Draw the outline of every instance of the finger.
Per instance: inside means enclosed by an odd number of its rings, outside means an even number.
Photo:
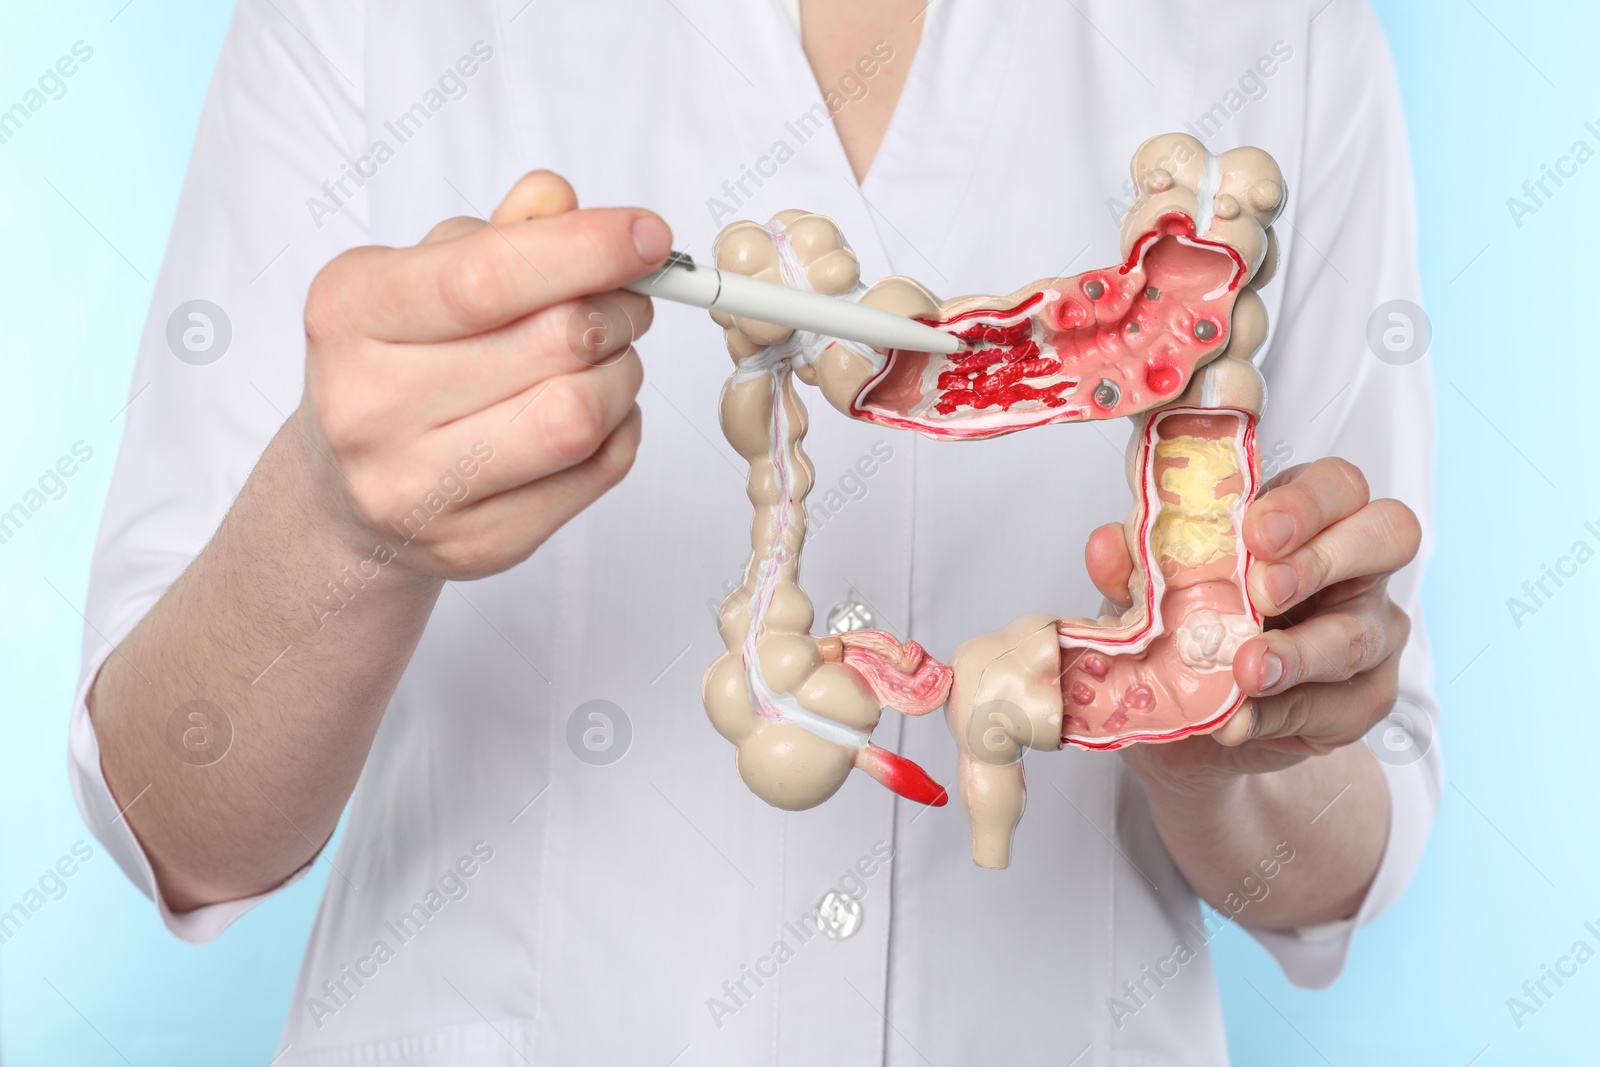
[[[1253,714],[1249,736],[1250,743],[1264,743],[1289,751],[1323,754],[1360,739],[1370,728],[1393,708],[1398,695],[1398,652],[1374,668],[1341,682],[1304,684],[1277,695],[1251,700]]]
[[[1365,478],[1353,464],[1339,458],[1327,458],[1283,472],[1275,483],[1253,503],[1246,515],[1243,532],[1246,548],[1259,559],[1278,560],[1303,545],[1326,527],[1357,512],[1368,503],[1369,492]]]
[[[1108,600],[1125,607],[1133,602],[1128,588],[1133,566],[1126,542],[1123,525],[1119,523],[1108,523],[1094,530],[1086,543],[1085,558],[1088,573],[1098,591]]]
[[[538,170],[529,173],[517,182],[491,216],[488,224],[499,225],[536,218],[552,217],[576,209],[577,199],[574,191],[564,178],[547,170]],[[485,220],[472,216],[458,216],[439,223],[418,244],[428,244],[446,240],[484,228]]]
[[[456,440],[489,440],[497,450],[494,462],[485,464],[477,486],[486,496],[507,491],[579,465],[595,454],[631,411],[643,378],[642,363],[632,349],[623,358],[609,365],[550,378],[481,411],[433,432],[440,440],[452,442],[433,451],[455,455]]]
[[[465,340],[438,345],[395,345],[387,371],[399,385],[409,386],[405,394],[422,398],[422,416],[429,425],[441,425],[520,394],[546,379],[620,361],[654,321],[650,298],[625,291],[615,291],[545,309],[500,329]]]
[[[1322,612],[1291,628],[1269,631],[1244,643],[1233,661],[1234,676],[1242,691],[1252,696],[1276,695],[1301,684],[1339,682],[1372,669],[1404,648],[1410,633],[1410,618],[1390,598],[1380,592],[1345,606],[1343,610]]]
[[[501,226],[537,218],[550,218],[576,210],[578,206],[577,196],[571,185],[562,176],[543,169],[530,172],[517,182],[491,215],[490,224]]]
[[[447,241],[482,228],[487,224],[481,219],[470,216],[458,216],[440,222],[432,228],[419,244],[429,244]]]
[[[648,297],[625,290],[616,290],[568,303],[565,315],[564,346],[566,351],[584,365],[601,366],[615,360],[649,329],[653,321],[653,301]]]
[[[658,268],[670,250],[671,234],[664,221],[650,212],[627,208],[575,210],[555,217],[486,226],[471,233],[409,249],[365,248],[346,254],[326,269],[336,273],[330,283],[344,303],[337,311],[346,322],[368,336],[385,340],[424,343],[461,338],[491,330],[563,301],[615,289]]]
[[[1351,516],[1329,526],[1298,550],[1277,562],[1255,560],[1247,574],[1247,586],[1253,603],[1264,616],[1276,616],[1328,586],[1348,579],[1392,573],[1415,558],[1422,533],[1414,512],[1397,500],[1385,499],[1370,503]]]
[[[440,524],[439,533],[445,537],[432,549],[454,577],[469,578],[496,574],[523,560],[569,520],[622,480],[633,464],[641,434],[641,411],[635,404],[597,450],[582,462],[541,480],[482,499],[452,516],[449,525]],[[516,531],[516,537],[507,537],[507,531]]]
[[[1251,701],[1246,700],[1220,728],[1211,734],[1212,739],[1226,747],[1236,747],[1244,743],[1250,736],[1254,715]]]

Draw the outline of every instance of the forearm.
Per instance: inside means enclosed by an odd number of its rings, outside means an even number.
[[[1278,864],[1267,895],[1253,899],[1238,921],[1260,929],[1290,929],[1352,918],[1364,900],[1386,848],[1391,801],[1380,765],[1364,744],[1356,743],[1273,772],[1231,776],[1180,791],[1145,776],[1144,785],[1156,824],[1169,853],[1197,893],[1214,906],[1233,914],[1226,898],[1249,895],[1241,886],[1248,876],[1262,882],[1262,863],[1278,861],[1283,843],[1293,850],[1292,862]]]
[[[500,573],[524,560],[560,527],[625,477],[639,445],[642,366],[633,344],[652,321],[649,299],[618,288],[659,268],[672,248],[671,231],[658,216],[638,208],[579,209],[571,185],[548,171],[520,178],[489,219],[445,219],[414,247],[353,247],[330,261],[311,282],[305,303],[305,390],[302,404],[275,436],[212,540],[103,666],[88,697],[106,781],[150,859],[166,902],[180,910],[269,890],[309,860],[330,837],[364,763],[385,709],[415,649],[444,582]],[[234,726],[231,747],[222,759],[184,759],[182,706],[199,699],[219,706]],[[572,341],[573,301],[603,293],[616,325]]]
[[[377,539],[337,512],[326,482],[340,476],[310,443],[298,411],[272,440],[211,542],[106,662],[88,696],[107,782],[149,857],[166,900],[176,911],[249,895],[274,886],[313,857],[330,836],[360,772],[385,707],[422,633],[442,583],[410,573],[395,561],[371,570]],[[233,726],[226,757],[206,766],[184,761],[170,745],[169,721],[180,706],[199,698],[221,707]],[[342,587],[336,600],[324,583]]]

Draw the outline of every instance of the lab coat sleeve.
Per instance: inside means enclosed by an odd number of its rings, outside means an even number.
[[[168,247],[139,346],[119,454],[90,572],[80,681],[70,727],[69,773],[80,810],[90,828],[134,884],[155,901],[166,927],[185,941],[207,942],[265,895],[176,914],[162,901],[147,857],[104,779],[96,735],[84,701],[102,664],[209,540],[266,444],[301,398],[304,356],[302,306],[311,277],[334,254],[365,241],[365,200],[350,173],[365,143],[361,105],[363,5],[352,0],[240,0],[206,99]],[[180,340],[185,328],[205,329],[183,305],[206,300],[221,311],[201,309],[213,328],[211,353],[192,353]],[[134,663],[140,673],[160,669],[157,663]]]
[[[1391,300],[1422,304],[1416,245],[1416,219],[1406,132],[1393,66],[1381,26],[1365,2],[1328,5],[1310,26],[1306,132],[1298,188],[1289,189],[1293,215],[1279,230],[1285,240],[1284,293],[1273,339],[1261,362],[1272,393],[1260,439],[1264,457],[1281,468],[1325,456],[1342,456],[1365,472],[1373,498],[1398,497],[1418,514],[1425,535],[1418,559],[1391,579],[1390,593],[1413,621],[1409,642],[1401,660],[1399,701],[1392,716],[1369,739],[1381,762],[1392,800],[1387,846],[1373,884],[1357,915],[1346,921],[1296,933],[1251,931],[1297,986],[1325,987],[1341,973],[1356,929],[1371,921],[1397,900],[1417,868],[1440,801],[1443,780],[1429,643],[1420,603],[1420,580],[1432,545],[1434,410],[1431,368],[1414,325],[1413,348],[1378,359],[1368,342],[1369,321]],[[1330,806],[1290,844],[1314,849],[1319,834],[1341,817],[1337,798],[1329,796]],[[1403,349],[1403,325],[1386,311],[1379,318]]]

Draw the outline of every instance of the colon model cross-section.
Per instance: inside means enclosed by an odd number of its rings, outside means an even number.
[[[869,347],[717,313],[736,367],[721,396],[721,422],[728,440],[750,466],[749,493],[756,510],[744,582],[725,600],[718,619],[727,650],[705,675],[704,697],[713,725],[737,747],[737,769],[752,791],[781,809],[809,809],[835,793],[852,769],[861,769],[901,795],[929,804],[945,804],[946,791],[918,766],[870,742],[883,708],[920,716],[944,704],[958,751],[957,786],[971,825],[974,860],[985,867],[1006,867],[1024,801],[1024,749],[1115,749],[1134,743],[1171,741],[1219,729],[1244,702],[1231,670],[1239,646],[1262,629],[1244,586],[1250,560],[1240,537],[1241,518],[1259,488],[1255,427],[1265,400],[1265,383],[1250,359],[1267,337],[1267,313],[1257,292],[1277,266],[1273,222],[1284,208],[1285,184],[1271,156],[1251,147],[1212,156],[1195,138],[1175,133],[1145,142],[1131,166],[1139,194],[1124,218],[1119,265],[1032,283],[1009,295],[937,299],[917,282],[896,276],[864,289],[857,260],[832,219],[800,211],[784,211],[767,224],[734,222],[717,237],[717,267],[893,310],[960,337],[966,347],[953,356]],[[1126,469],[1135,499],[1123,527],[1134,564],[1129,611],[1094,619],[1033,613],[959,646],[947,667],[911,641],[873,630],[814,638],[813,609],[798,580],[813,469],[800,447],[807,421],[795,380],[818,387],[830,404],[851,417],[950,441],[982,439],[1053,423],[1128,417],[1134,422]]]

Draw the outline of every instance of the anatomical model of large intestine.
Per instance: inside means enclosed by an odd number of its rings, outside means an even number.
[[[721,395],[721,422],[729,442],[750,463],[749,494],[756,511],[744,583],[727,597],[718,617],[727,650],[706,673],[703,697],[715,728],[737,747],[737,770],[752,791],[779,808],[803,810],[827,800],[858,767],[898,793],[928,804],[944,804],[946,792],[919,767],[869,741],[883,708],[920,716],[944,704],[958,750],[958,789],[969,818],[975,862],[1005,868],[1025,798],[1022,749],[1115,749],[1138,742],[1165,742],[1220,729],[1244,702],[1231,670],[1236,650],[1262,627],[1244,586],[1249,559],[1238,531],[1260,480],[1254,436],[1266,388],[1250,358],[1265,340],[1268,320],[1257,290],[1276,269],[1275,221],[1286,199],[1281,172],[1265,151],[1245,147],[1214,156],[1187,134],[1154,137],[1136,151],[1131,169],[1140,194],[1123,220],[1120,265],[1026,285],[1008,296],[968,296],[942,302],[912,280],[894,276],[864,290],[857,260],[831,218],[785,210],[768,223],[734,222],[717,237],[717,267],[894,311],[960,337],[965,349],[951,356],[866,346],[716,313],[736,366]],[[874,630],[812,637],[813,607],[797,582],[813,471],[800,446],[807,424],[796,377],[848,416],[949,441],[986,438],[1053,423],[1131,417],[1134,427],[1126,466],[1135,501],[1123,527],[1134,564],[1128,612],[1098,619],[1031,614],[958,647],[948,668],[916,645]]]

